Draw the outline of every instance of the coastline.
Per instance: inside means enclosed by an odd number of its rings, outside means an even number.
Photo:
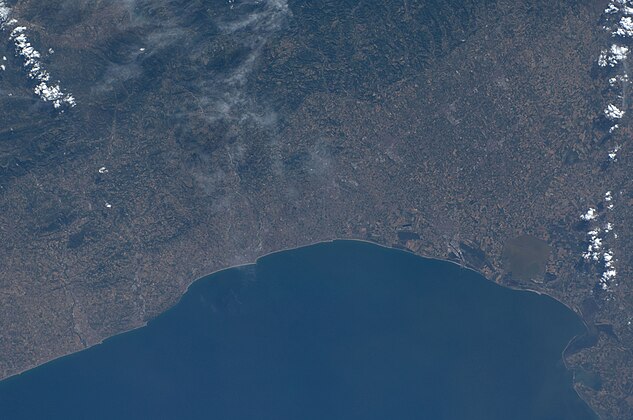
[[[95,343],[80,349],[42,362],[0,379],[0,382],[8,381],[12,378],[19,376],[39,367],[63,358],[68,357],[104,343],[109,340],[145,327],[156,318],[166,313],[179,304],[184,296],[194,284],[206,278],[222,272],[242,267],[256,265],[260,260],[273,255],[324,244],[328,244],[336,242],[359,242],[402,253],[424,259],[445,263],[450,263],[477,274],[500,287],[516,291],[530,292],[552,299],[572,311],[581,321],[585,329],[584,333],[572,337],[560,354],[566,370],[571,372],[566,361],[565,354],[572,343],[589,332],[589,327],[580,310],[564,303],[555,297],[543,292],[533,289],[510,286],[498,283],[492,280],[479,271],[473,268],[452,260],[421,255],[405,249],[390,246],[364,239],[346,238],[335,238],[271,251],[260,255],[253,261],[217,269],[196,278],[190,282],[181,294],[180,298],[162,312],[134,327],[105,338]],[[578,391],[573,381],[572,387],[578,396],[599,419],[600,417]]]

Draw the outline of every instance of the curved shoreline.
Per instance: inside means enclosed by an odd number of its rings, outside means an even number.
[[[575,314],[581,321],[585,329],[584,333],[572,337],[562,351],[561,356],[565,369],[570,372],[565,356],[568,349],[573,342],[589,333],[589,327],[580,310],[566,304],[555,297],[543,292],[533,289],[510,286],[498,283],[492,280],[479,271],[475,269],[451,260],[421,255],[405,249],[394,247],[363,239],[336,238],[334,239],[318,241],[308,244],[285,248],[269,252],[257,257],[253,262],[239,264],[215,270],[198,277],[189,283],[182,293],[179,299],[172,305],[154,317],[133,328],[118,333],[105,338],[100,341],[75,351],[54,358],[20,371],[1,379],[0,383],[57,360],[79,353],[101,344],[110,339],[145,327],[155,319],[178,305],[194,284],[206,278],[222,272],[258,264],[261,259],[274,255],[319,245],[337,242],[357,242],[367,244],[413,256],[419,258],[445,263],[450,263],[475,273],[498,286],[509,290],[529,292],[549,298],[564,306]],[[577,395],[598,418],[601,418],[576,389],[575,382],[572,380],[572,388]]]

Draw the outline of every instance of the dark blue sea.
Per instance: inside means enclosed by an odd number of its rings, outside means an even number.
[[[583,323],[572,311],[549,297],[502,288],[459,266],[361,242],[337,241],[269,255],[252,265],[222,271],[195,282],[177,305],[139,330],[116,336],[99,345],[0,382],[0,419],[190,419],[249,420],[486,419],[569,419],[578,420],[595,418],[573,390],[571,375],[564,367],[562,352],[573,337],[584,332]]]

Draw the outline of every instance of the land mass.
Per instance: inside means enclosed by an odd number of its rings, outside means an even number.
[[[0,77],[2,125],[0,137],[0,379],[142,325],[177,302],[193,280],[217,270],[254,261],[263,254],[336,238],[360,239],[408,250],[418,255],[454,261],[474,269],[499,284],[546,293],[574,309],[585,320],[590,333],[567,348],[566,363],[577,375],[576,389],[603,418],[633,418],[633,287],[628,279],[633,278],[633,214],[630,166],[633,157],[624,140],[632,134],[625,117],[614,134],[604,119],[605,76],[595,63],[610,36],[599,28],[606,1],[478,1],[326,2],[268,0],[247,6],[221,3],[211,8],[201,1],[154,0],[111,3],[24,0],[12,5],[12,12],[28,29],[33,43],[55,50],[44,58],[49,69],[75,95],[77,106],[62,113],[35,97],[18,58],[8,55],[7,69]],[[619,275],[607,290],[600,287],[601,268],[584,260],[589,222],[579,217],[592,207],[618,231],[612,245]],[[606,154],[615,145],[622,145],[616,165]],[[606,211],[605,191],[613,191],[613,211]]]

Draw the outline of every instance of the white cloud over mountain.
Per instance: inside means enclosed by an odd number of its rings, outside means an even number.
[[[72,94],[65,92],[60,86],[59,82],[55,83],[50,82],[51,77],[49,72],[45,69],[41,61],[41,54],[31,44],[26,34],[27,28],[24,26],[17,26],[18,20],[10,18],[11,10],[2,0],[0,0],[0,29],[7,31],[11,29],[9,39],[13,42],[16,55],[23,59],[23,66],[26,70],[29,78],[36,81],[37,85],[34,88],[34,93],[45,102],[51,102],[56,109],[62,108],[62,106],[72,107],[76,106],[76,101]]]

